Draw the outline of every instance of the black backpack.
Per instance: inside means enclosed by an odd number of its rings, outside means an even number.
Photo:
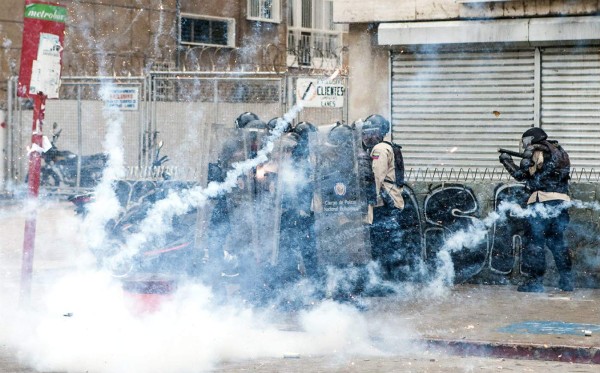
[[[404,175],[404,165],[402,153],[401,151],[402,147],[398,144],[387,141],[383,142],[391,146],[393,151],[395,163],[395,174],[396,178],[395,185],[402,188],[405,184]]]

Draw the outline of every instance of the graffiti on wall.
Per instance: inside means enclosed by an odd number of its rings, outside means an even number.
[[[419,198],[411,187],[405,185],[403,193],[405,207],[399,215],[398,221],[402,235],[402,245],[393,253],[394,263],[393,279],[402,281],[419,280],[419,273],[423,263],[430,273],[437,265],[437,254],[449,247],[455,273],[454,283],[462,283],[481,273],[487,266],[491,272],[505,276],[519,272],[523,273],[519,267],[521,251],[523,244],[524,220],[510,214],[500,223],[492,225],[483,239],[471,244],[461,243],[461,247],[457,248],[453,241],[472,226],[481,224],[480,203],[472,189],[462,184],[445,183],[430,188],[423,200],[421,211]],[[119,181],[115,186],[116,193],[123,207],[127,209],[147,199],[161,199],[156,193],[189,188],[194,184],[168,181],[138,181]],[[499,184],[495,189],[493,204],[495,211],[499,211],[502,202],[517,203],[525,208],[527,195],[523,184]]]
[[[490,259],[489,263],[490,269],[494,272],[505,275],[510,274],[517,264],[517,255],[522,252],[524,237],[525,223],[524,219],[515,216],[509,213],[506,220],[500,224],[494,223],[492,230],[492,236],[490,248]],[[501,203],[505,202],[510,203],[516,203],[525,209],[528,195],[523,184],[505,184],[496,186],[494,196],[494,207],[495,211],[499,210]]]
[[[435,268],[437,255],[454,237],[455,233],[466,230],[479,218],[479,204],[473,190],[461,184],[443,184],[430,190],[424,201],[424,211],[425,229],[424,233],[425,251],[425,260],[429,267]],[[450,253],[455,272],[455,283],[463,282],[477,274],[483,269],[487,257],[488,247],[488,239],[468,247],[462,247],[462,249],[451,249]]]

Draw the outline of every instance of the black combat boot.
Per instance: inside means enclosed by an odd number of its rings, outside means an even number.
[[[544,292],[544,287],[542,283],[542,279],[540,278],[527,278],[522,284],[518,286],[517,291],[522,292],[530,292],[539,293]]]
[[[560,290],[567,292],[570,292],[574,290],[573,281],[573,277],[571,272],[568,272],[560,274],[559,285]]]

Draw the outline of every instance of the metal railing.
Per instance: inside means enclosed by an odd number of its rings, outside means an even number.
[[[439,182],[444,181],[467,182],[505,182],[514,180],[504,168],[498,167],[496,168],[409,168],[405,170],[405,180],[408,182]],[[571,182],[580,183],[595,183],[600,182],[600,171],[594,169],[574,168],[571,171]]]

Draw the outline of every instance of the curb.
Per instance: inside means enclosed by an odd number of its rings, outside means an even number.
[[[568,346],[553,345],[553,346],[533,344],[504,343],[471,341],[463,341],[436,339],[425,339],[421,341],[427,346],[433,348],[437,348],[454,355],[492,357],[517,359],[532,360],[558,361],[563,362],[589,364],[600,364],[600,347],[590,347]]]

